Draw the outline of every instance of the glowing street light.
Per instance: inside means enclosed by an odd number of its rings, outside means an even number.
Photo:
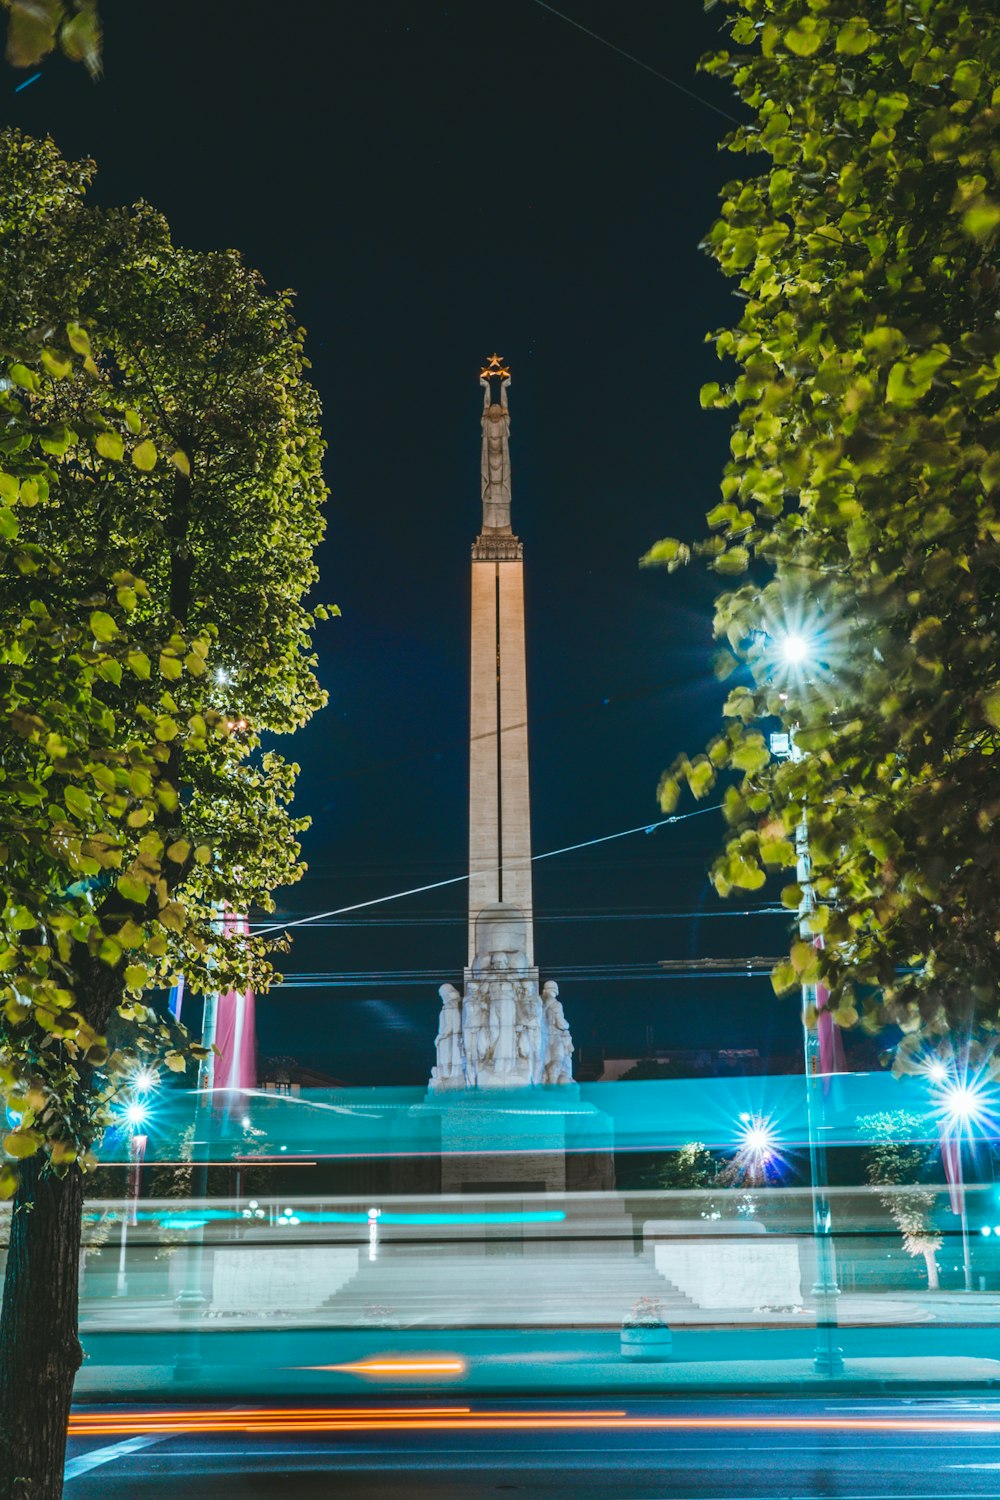
[[[143,1128],[149,1116],[149,1108],[142,1099],[133,1098],[123,1107],[122,1118],[130,1130],[128,1183],[121,1226],[119,1261],[115,1296],[127,1296],[127,1227],[137,1225],[137,1209],[141,1188],[141,1175],[147,1140]]]
[[[148,1066],[141,1066],[133,1076],[133,1086],[138,1093],[149,1093],[157,1087],[159,1080],[157,1071],[153,1068]]]
[[[797,632],[792,631],[777,639],[778,650],[783,661],[790,666],[801,666],[809,660],[812,654],[811,644],[807,637]]]
[[[988,1108],[985,1089],[980,1082],[973,1080],[952,1080],[938,1090],[938,1109],[950,1130],[968,1130],[981,1122],[988,1113]]]
[[[775,1134],[768,1121],[754,1116],[749,1116],[744,1123],[740,1141],[740,1150],[762,1167],[773,1158],[777,1142]]]
[[[965,1290],[972,1291],[972,1273],[969,1238],[968,1212],[962,1166],[962,1141],[972,1137],[992,1112],[984,1080],[974,1076],[957,1076],[938,1062],[944,1073],[943,1081],[932,1065],[927,1070],[937,1084],[934,1097],[939,1126],[941,1154],[949,1187],[952,1211],[960,1215],[961,1223]]]

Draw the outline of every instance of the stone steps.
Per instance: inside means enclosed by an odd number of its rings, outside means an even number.
[[[617,1255],[590,1256],[585,1250],[529,1255],[440,1254],[432,1257],[411,1252],[392,1254],[398,1247],[387,1247],[375,1262],[363,1260],[355,1277],[322,1305],[346,1324],[377,1321],[377,1309],[388,1309],[386,1321],[430,1323],[447,1326],[470,1326],[503,1323],[616,1325],[641,1296],[659,1299],[668,1315],[692,1304],[656,1271],[650,1260],[632,1255],[630,1248]]]

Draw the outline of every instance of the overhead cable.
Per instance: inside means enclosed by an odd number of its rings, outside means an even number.
[[[254,936],[261,936],[311,924],[330,918],[464,882],[470,878],[467,872],[457,876],[328,911],[257,929]],[[637,826],[532,856],[532,862],[554,857],[640,833],[650,834],[662,827],[683,822],[708,812],[720,810],[721,804],[715,804],[710,807],[694,810],[685,814],[675,814],[652,823]],[[478,874],[489,873],[481,870]]]

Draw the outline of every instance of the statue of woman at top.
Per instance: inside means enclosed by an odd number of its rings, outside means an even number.
[[[511,528],[511,486],[509,448],[509,434],[510,422],[507,397],[510,377],[506,376],[501,379],[501,399],[499,404],[493,402],[490,380],[484,376],[479,380],[484,389],[484,403],[482,421],[482,448],[481,471],[484,530],[504,530],[509,532]]]

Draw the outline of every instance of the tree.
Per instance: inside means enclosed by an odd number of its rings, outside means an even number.
[[[15,1197],[0,1332],[0,1497],[60,1495],[67,1412],[80,1353],[75,1327],[83,1170],[119,1093],[140,1060],[158,1059],[180,1073],[197,1049],[144,998],[181,970],[193,990],[269,985],[274,977],[266,941],[219,932],[218,908],[273,910],[272,890],[300,876],[297,835],[306,824],[287,812],[297,768],[261,745],[261,735],[294,731],[322,704],[309,642],[315,615],[302,602],[317,575],[312,553],[322,534],[319,414],[288,294],[270,292],[235,252],[199,254],[173,246],[165,222],[148,208],[96,211],[85,200],[91,165],[66,163],[52,146],[10,132],[0,137],[0,350],[8,375],[0,400],[0,844],[7,879],[0,918],[0,1084],[21,1122],[5,1136],[0,1191]]]
[[[2,0],[8,14],[6,61],[17,67],[26,68],[36,65],[58,47],[72,61],[83,62],[92,78],[100,77],[102,36],[96,0]]]
[[[644,1162],[634,1171],[629,1174],[629,1184],[632,1189],[673,1191],[680,1190],[695,1190],[709,1186],[716,1175],[712,1154],[702,1142],[692,1141],[651,1161]]]
[[[992,1026],[1000,1013],[998,791],[991,773],[1000,744],[1000,334],[997,247],[1000,224],[1000,15],[962,0],[730,0],[735,48],[706,59],[707,71],[730,79],[751,117],[725,143],[734,152],[764,154],[765,171],[727,184],[706,248],[738,285],[740,319],[713,336],[728,375],[701,390],[702,405],[738,409],[720,500],[707,515],[711,535],[692,546],[667,537],[644,560],[676,569],[696,553],[732,584],[716,600],[714,631],[722,641],[719,675],[738,674],[724,706],[725,730],[701,756],[680,758],[660,783],[661,804],[672,810],[683,782],[700,798],[728,771],[724,810],[731,832],[712,873],[719,893],[761,887],[769,873],[796,866],[793,834],[806,810],[818,908],[811,917],[813,939],[796,937],[772,979],[779,994],[801,984],[825,984],[839,1024],[896,1022],[906,1034],[895,1061],[905,1069],[926,1037],[959,1022]],[[775,765],[758,723],[792,730],[801,756]],[[778,645],[791,632],[810,638],[812,665],[782,666]],[[795,910],[803,894],[793,882],[783,898]]]
[[[938,1195],[935,1187],[918,1185],[935,1151],[914,1142],[925,1127],[921,1117],[903,1109],[864,1117],[858,1121],[859,1128],[873,1140],[864,1153],[866,1177],[869,1183],[883,1190],[878,1197],[897,1225],[907,1254],[924,1257],[929,1289],[938,1290],[939,1282],[936,1254],[943,1242],[943,1236],[933,1223],[933,1214]]]

